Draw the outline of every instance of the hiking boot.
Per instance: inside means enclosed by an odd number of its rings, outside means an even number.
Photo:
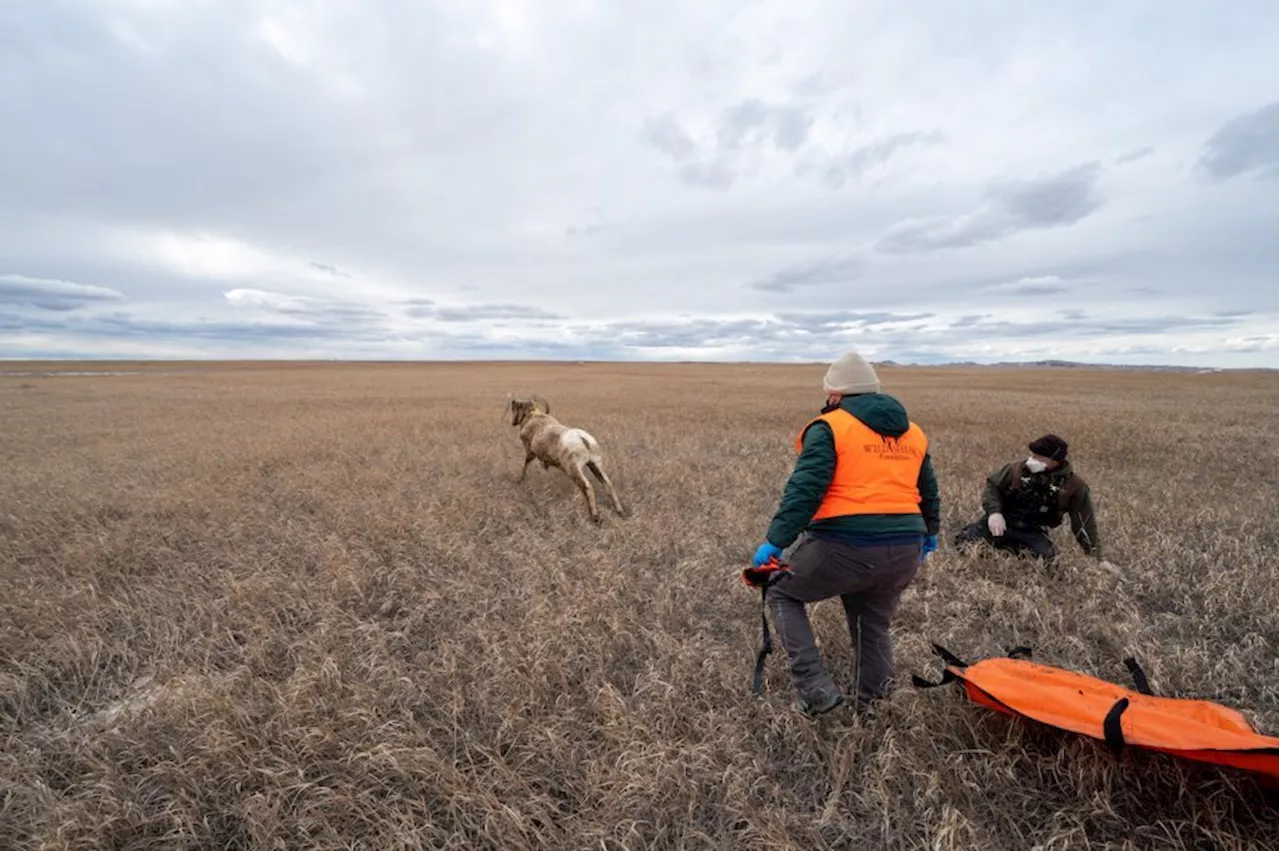
[[[813,718],[831,711],[843,703],[843,697],[838,692],[808,697],[801,695],[796,702],[796,710],[808,717]]]

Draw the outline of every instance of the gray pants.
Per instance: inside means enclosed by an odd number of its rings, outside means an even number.
[[[921,544],[864,547],[814,538],[805,533],[786,556],[794,573],[768,588],[767,597],[774,627],[788,655],[792,684],[802,698],[813,699],[839,691],[820,659],[805,604],[837,596],[841,598],[857,658],[856,689],[859,700],[871,700],[888,695],[894,683],[893,649],[889,628],[900,598],[915,576],[921,560]]]

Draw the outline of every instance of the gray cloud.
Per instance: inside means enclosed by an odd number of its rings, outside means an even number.
[[[946,140],[946,135],[940,129],[893,134],[856,148],[850,153],[833,155],[823,151],[813,151],[795,165],[794,172],[799,177],[817,176],[819,183],[833,190],[841,189],[850,178],[858,178],[894,159],[900,152],[913,147],[926,147],[940,144]]]
[[[384,312],[366,305],[343,300],[291,295],[252,289],[233,289],[224,294],[232,306],[254,308],[273,314],[321,323],[355,323],[378,324],[387,317]]]
[[[859,175],[877,165],[885,163],[901,150],[914,146],[936,145],[945,141],[946,137],[941,131],[935,130],[926,132],[914,132],[895,134],[857,149],[847,158],[848,171],[853,175]]]
[[[310,267],[333,276],[347,278],[352,277],[348,274],[331,265],[315,262],[313,261],[309,263]]]
[[[450,333],[432,333],[432,341],[447,346],[448,350],[455,351],[468,358],[493,358],[525,360],[624,360],[636,357],[634,351],[605,340],[577,340],[571,341],[540,339],[525,341],[500,340],[480,334]]]
[[[1266,336],[1250,336],[1227,341],[1225,345],[1227,349],[1237,352],[1274,352],[1280,343],[1280,338],[1275,335]]]
[[[1148,145],[1133,149],[1115,158],[1114,162],[1117,164],[1124,164],[1146,158],[1154,154],[1156,149],[1152,146]]]
[[[1059,320],[1009,321],[987,314],[965,314],[947,320],[930,313],[788,311],[757,319],[656,319],[612,321],[567,327],[556,339],[496,340],[479,331],[386,332],[357,325],[328,325],[273,322],[181,321],[157,320],[124,313],[52,319],[0,314],[0,330],[56,333],[68,340],[61,350],[75,353],[78,339],[106,339],[180,343],[229,341],[250,346],[280,341],[337,352],[353,345],[384,345],[391,341],[421,345],[442,345],[471,357],[635,359],[641,352],[680,350],[712,352],[724,349],[751,357],[826,360],[852,345],[876,358],[929,363],[953,360],[970,345],[985,349],[995,337],[1024,347],[1039,347],[1042,357],[1062,357],[1068,346],[1086,344],[1090,351],[1119,351],[1087,341],[1125,338],[1127,357],[1162,351],[1158,347],[1133,341],[1209,329],[1220,341],[1213,350],[1242,354],[1270,351],[1277,343],[1276,335],[1254,334],[1228,335],[1255,316],[1214,316],[1106,317],[1077,310]],[[12,355],[13,350],[0,344],[0,354]]]
[[[1275,335],[1228,336],[1245,319],[1204,316],[1168,316],[1119,319],[1078,311],[1061,319],[1037,321],[1008,321],[989,314],[967,314],[947,320],[906,326],[883,324],[856,328],[842,338],[833,337],[833,330],[816,325],[804,329],[782,320],[764,325],[754,333],[754,345],[762,351],[787,351],[821,360],[831,358],[847,344],[874,354],[875,359],[923,363],[942,363],[960,360],[991,362],[990,343],[994,340],[1002,340],[1024,352],[1036,353],[1008,360],[1053,359],[1084,361],[1108,360],[1114,354],[1118,362],[1151,362],[1150,355],[1170,351],[1153,342],[1169,336],[1208,332],[1215,342],[1187,348],[1204,352],[1241,353],[1265,351],[1278,345]]]
[[[17,274],[2,274],[0,278],[0,304],[23,305],[49,311],[68,311],[93,303],[119,300],[125,298],[121,293],[108,288],[53,279],[35,278]]]
[[[823,172],[821,180],[823,184],[833,189],[839,189],[846,183],[846,174],[839,166],[831,165]]]
[[[934,317],[932,312],[903,314],[891,312],[831,311],[833,312],[781,312],[774,315],[781,322],[811,332],[824,332],[839,328],[850,327],[864,328],[879,325],[895,324]]]
[[[849,179],[857,179],[890,162],[906,150],[915,147],[928,147],[940,144],[947,140],[947,135],[939,130],[917,131],[892,134],[854,148],[851,152],[834,154],[819,146],[809,147],[793,166],[794,175],[803,178],[815,178],[822,185],[833,190],[840,190]]]
[[[779,312],[763,319],[704,319],[623,321],[604,323],[577,330],[564,344],[571,351],[597,351],[606,346],[622,357],[637,349],[699,349],[734,348],[745,351],[826,359],[849,345],[863,346],[892,358],[904,360],[928,351],[926,363],[949,359],[947,353],[971,345],[987,346],[994,337],[1025,345],[1038,344],[1054,349],[1055,341],[1067,345],[1089,340],[1124,337],[1135,339],[1208,330],[1223,335],[1246,317],[1176,316],[1113,318],[1080,311],[1056,320],[1008,321],[989,314],[966,314],[946,321],[931,313],[852,312]]]
[[[444,306],[432,304],[421,304],[407,310],[406,314],[415,318],[430,318],[445,322],[469,322],[489,320],[551,320],[563,318],[560,314],[553,313],[533,306],[517,304],[482,304],[451,306]]]
[[[705,162],[691,163],[682,167],[679,172],[680,181],[689,186],[721,190],[729,188],[735,181],[736,175],[731,167],[720,159]]]
[[[359,324],[347,323],[324,324],[263,321],[246,322],[211,320],[158,320],[124,312],[114,312],[90,317],[69,317],[57,320],[23,317],[15,330],[39,332],[57,332],[70,335],[128,340],[183,341],[194,339],[206,341],[259,342],[308,340],[323,341],[348,340],[380,340],[385,338],[379,331]]]
[[[840,86],[837,82],[827,79],[825,74],[821,71],[814,71],[791,85],[790,89],[794,95],[803,97],[822,96],[827,95],[837,90]]]
[[[1098,209],[1103,204],[1095,190],[1096,179],[1100,170],[1099,165],[1095,162],[1079,166],[1049,178],[1038,180],[1017,180],[1001,182],[991,189],[990,194],[1000,208],[1011,216],[1015,227],[1050,227],[1073,224]]]
[[[1197,170],[1216,182],[1243,175],[1249,175],[1259,180],[1275,181],[1277,177],[1278,155],[1280,148],[1280,102],[1273,102],[1254,111],[1234,117],[1221,126],[1204,144],[1202,153],[1197,163]]]
[[[1106,334],[1149,333],[1162,333],[1172,331],[1229,327],[1237,323],[1241,317],[1204,317],[1170,315],[1157,317],[1100,318],[1092,322],[1092,329]]]
[[[1198,316],[1116,317],[1099,317],[1081,312],[1063,320],[1028,322],[993,319],[961,326],[953,324],[953,328],[963,327],[970,333],[977,335],[996,333],[1022,338],[1034,337],[1053,338],[1086,337],[1101,335],[1161,334],[1182,331],[1223,328],[1238,324],[1239,317]]]
[[[1067,281],[1055,275],[1025,277],[1015,281],[990,285],[984,289],[991,292],[1016,296],[1035,295],[1053,295],[1068,292],[1071,288]]]
[[[643,135],[654,147],[679,161],[688,160],[696,151],[695,142],[673,116],[668,113],[661,116],[649,119],[644,126]]]
[[[815,118],[804,108],[795,104],[770,104],[756,97],[735,102],[721,110],[715,122],[714,145],[699,157],[700,146],[672,114],[667,113],[648,119],[643,125],[642,136],[652,146],[682,164],[677,173],[681,182],[688,187],[724,190],[732,186],[738,177],[738,161],[747,154],[768,147],[791,154],[798,152],[808,140]]]
[[[717,129],[717,145],[722,150],[738,150],[745,142],[752,141],[759,145],[769,141],[780,150],[795,152],[805,143],[813,122],[813,117],[797,104],[769,104],[755,98],[741,101],[725,109],[721,115]]]
[[[828,258],[808,264],[783,268],[769,276],[746,284],[750,288],[764,291],[784,293],[793,292],[797,287],[841,282],[856,279],[865,267],[865,261],[857,255],[840,258]]]
[[[657,321],[609,323],[595,331],[594,339],[614,340],[618,345],[634,348],[697,348],[710,346],[745,345],[763,337],[775,338],[780,329],[767,320],[728,320],[696,319],[689,321],[661,322]]]
[[[34,320],[30,317],[19,314],[4,312],[0,312],[0,331],[22,331],[27,330],[32,327],[31,324]]]
[[[1074,224],[1100,208],[1103,203],[1096,190],[1096,180],[1100,170],[1097,162],[1090,162],[1046,178],[1027,180],[1006,180],[991,184],[986,193],[988,203],[974,212],[955,217],[937,217],[925,219],[908,219],[890,228],[877,244],[878,250],[887,253],[909,253],[970,246],[1007,237],[1021,230],[1062,227]]]
[[[593,344],[610,341],[616,345],[637,348],[692,348],[713,347],[767,348],[771,346],[792,347],[793,353],[810,352],[841,345],[834,336],[846,331],[872,335],[880,328],[933,316],[928,313],[904,314],[881,312],[834,311],[830,312],[785,312],[758,319],[704,319],[621,321],[594,326],[583,333],[583,339]]]

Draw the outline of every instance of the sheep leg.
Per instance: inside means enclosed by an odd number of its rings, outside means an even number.
[[[587,466],[595,477],[605,486],[617,512],[621,516],[625,516],[625,510],[617,494],[613,484],[607,474],[597,462],[591,460]]]
[[[529,464],[536,458],[535,454],[531,452],[527,452],[521,472],[517,480],[518,483],[523,482],[525,480]]]
[[[594,490],[585,475],[581,468],[574,468],[573,473],[571,477],[582,493],[587,502],[590,515],[592,520],[598,523],[600,521],[600,517]]]

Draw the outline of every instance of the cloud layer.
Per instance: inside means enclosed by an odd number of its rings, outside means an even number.
[[[1103,203],[1096,190],[1098,164],[1090,163],[1047,178],[1027,180],[1007,180],[987,188],[982,206],[958,216],[907,220],[891,227],[876,247],[886,253],[918,252],[970,246],[1015,235],[1018,231],[1070,226],[1098,210]]]
[[[1280,108],[1273,102],[1257,110],[1234,117],[1221,126],[1206,142],[1198,164],[1202,171],[1217,182],[1243,175],[1273,184],[1277,177],[1277,153],[1280,148],[1280,133],[1277,128],[1280,121]]]
[[[112,301],[122,299],[122,294],[109,288],[72,283],[67,281],[32,278],[17,274],[2,274],[0,278],[0,304],[30,307],[40,310],[67,311],[97,302]]]
[[[890,2],[623,4],[503,2],[202,2],[15,0],[0,11],[0,356],[829,359],[850,346],[898,361],[1069,359],[1273,367],[1277,365],[1277,8],[1257,0],[1193,9],[1146,2],[1083,9],[1063,3],[940,6],[921,16]]]

